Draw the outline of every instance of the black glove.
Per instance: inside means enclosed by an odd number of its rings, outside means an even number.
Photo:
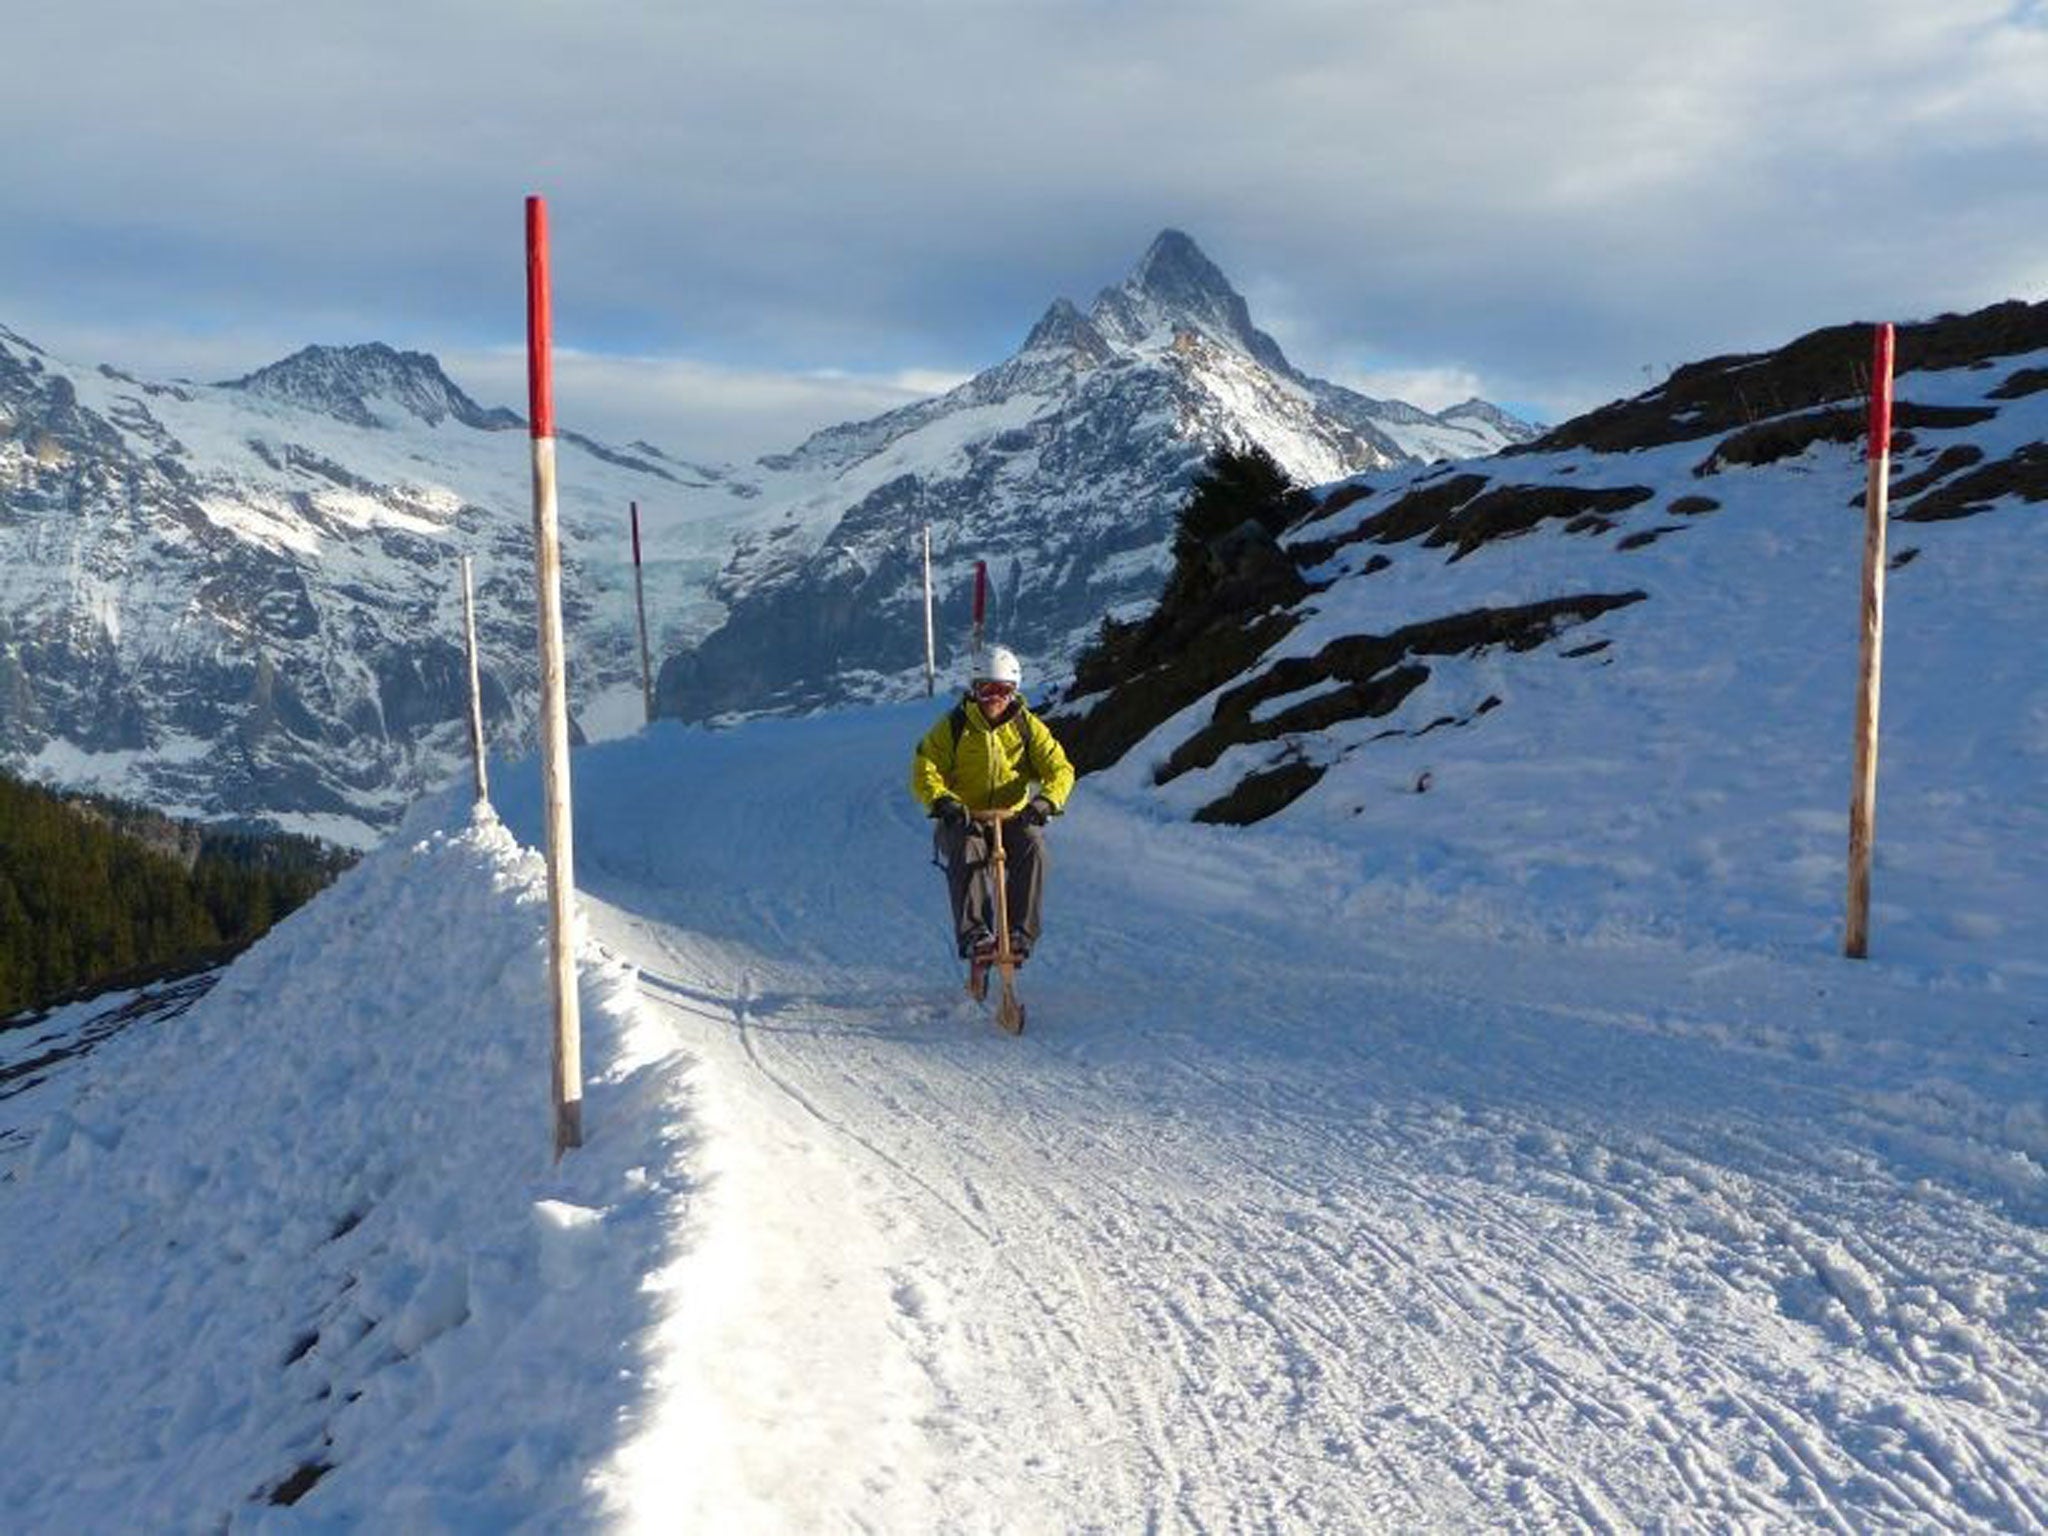
[[[1032,798],[1020,814],[1020,820],[1028,827],[1043,827],[1050,818],[1059,813],[1057,808],[1046,796],[1040,795]]]
[[[963,803],[957,798],[945,796],[935,802],[930,813],[932,817],[950,830],[964,831],[969,821],[969,813]]]

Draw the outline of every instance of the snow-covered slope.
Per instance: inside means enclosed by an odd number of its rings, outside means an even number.
[[[1992,801],[2036,794],[2038,758],[2007,753],[1999,715],[1958,697],[1949,727],[1981,745],[1946,826],[1902,817],[1892,870],[1940,870],[1961,833],[1979,861],[1947,886],[1892,875],[1872,963],[1834,957],[1833,899],[1717,744],[1734,736],[1781,760],[1780,716],[1713,692],[1661,724],[1730,776],[1686,791],[1726,846],[1758,851],[1745,903],[1685,870],[1701,831],[1614,793],[1650,757],[1626,704],[1530,697],[1499,716],[1507,744],[1441,773],[1469,807],[1500,805],[1516,835],[1446,839],[1428,796],[1389,796],[1422,819],[1193,827],[1115,776],[1086,779],[1059,825],[1048,936],[1023,978],[1033,1023],[1013,1041],[959,996],[922,823],[900,780],[926,711],[902,706],[708,733],[669,725],[577,753],[578,851],[585,894],[586,1147],[549,1168],[540,871],[497,824],[445,799],[231,968],[187,1011],[17,1077],[11,1068],[83,1025],[75,1013],[0,1039],[0,1501],[22,1533],[126,1529],[1267,1529],[1292,1532],[1516,1527],[2021,1530],[2048,1521],[2048,1340],[2040,1308],[2048,1224],[2047,990],[2036,926],[2048,886],[2033,850],[1986,843]],[[498,776],[505,826],[532,840],[539,793],[530,763]],[[1959,934],[1949,900],[1966,882],[2017,908]],[[2009,560],[1971,593],[1986,618],[2031,595]],[[1567,735],[1578,744],[1532,817],[1520,785]],[[1757,623],[1757,669],[1784,664],[1797,638]],[[1933,632],[1926,664],[1973,652],[1960,625]],[[1756,585],[1799,591],[1789,566],[1765,566]]]
[[[1156,646],[1137,633],[1108,666],[1085,667],[1068,719],[1082,754],[1188,816],[1242,823],[1274,815],[1339,836],[1428,828],[1412,879],[1433,887],[1480,850],[1505,858],[1554,821],[1556,804],[1597,776],[1619,846],[1640,844],[1621,864],[1529,862],[1531,889],[1653,880],[1715,893],[1707,913],[1835,913],[1857,674],[1865,467],[1853,368],[1868,356],[1868,328],[1840,327],[1766,356],[1695,364],[1654,395],[1616,405],[1498,458],[1326,487],[1320,510],[1281,541],[1313,591],[1287,606],[1192,614]],[[2048,306],[2011,306],[1901,329],[1879,840],[1879,902],[1904,884],[1940,894],[1937,923],[1965,954],[1978,934],[2006,932],[2048,954],[2048,930],[2009,887],[2035,878],[2032,849],[2048,846],[2048,807],[1983,770],[1984,757],[2044,766],[2043,503],[2048,503]],[[1930,863],[1906,864],[1886,832],[1921,833]],[[1804,886],[1795,894],[1776,861],[1797,849]],[[1682,859],[1659,857],[1672,833],[1684,834]],[[1735,728],[1703,734],[1702,716]],[[1176,637],[1199,624],[1201,647]]]
[[[32,1065],[57,1040],[90,1027],[91,1004],[0,1039],[0,1227],[9,1271],[0,1334],[0,1498],[12,1532],[285,1528],[285,1505],[332,1467],[381,1465],[385,1472],[353,1507],[383,1529],[566,1529],[591,1525],[598,1502],[584,1482],[645,1387],[620,1368],[651,1321],[634,1288],[663,1258],[684,1175],[663,1118],[680,1091],[678,1062],[636,1022],[628,976],[596,969],[585,984],[585,1016],[598,1069],[588,1095],[608,1145],[552,1174],[527,1133],[548,1102],[548,1063],[529,1036],[545,980],[545,877],[494,821],[435,832],[374,858],[236,963],[196,1005],[183,993],[76,1061]],[[323,1500],[331,1530],[351,1524],[347,1494]],[[645,1211],[624,1247],[619,1212]]]

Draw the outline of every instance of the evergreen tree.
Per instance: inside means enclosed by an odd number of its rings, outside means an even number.
[[[1172,547],[1177,564],[1195,560],[1206,547],[1248,522],[1256,523],[1269,537],[1276,537],[1310,508],[1311,499],[1264,448],[1255,444],[1243,447],[1221,447],[1212,452],[1181,510]]]
[[[145,810],[96,797],[72,799],[0,775],[0,1016],[88,987],[128,982],[195,963],[225,946],[243,946],[319,890],[352,861],[352,856],[305,838],[197,831]],[[181,855],[198,849],[190,867]]]

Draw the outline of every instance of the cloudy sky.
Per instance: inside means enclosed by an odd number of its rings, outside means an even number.
[[[7,12],[0,111],[0,322],[65,357],[161,376],[234,377],[307,343],[379,340],[435,352],[484,403],[523,405],[523,196],[545,194],[554,234],[559,413],[565,426],[726,459],[791,445],[809,430],[930,392],[1008,355],[1054,296],[1087,300],[1124,275],[1160,227],[1188,230],[1247,296],[1255,317],[1306,371],[1435,408],[1476,393],[1552,420],[1639,388],[1673,364],[1853,318],[1908,318],[2048,291],[2048,0],[724,0],[28,0]]]

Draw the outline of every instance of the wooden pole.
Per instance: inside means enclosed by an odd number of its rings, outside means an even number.
[[[637,501],[630,503],[631,514],[632,545],[639,640],[643,677],[644,720],[651,724],[655,714],[653,678],[642,579],[641,537]]]
[[[469,696],[469,732],[473,766],[474,802],[480,805],[489,803],[488,782],[480,687],[480,672],[473,592],[472,558],[466,554],[461,558],[463,613]]]
[[[991,841],[991,865],[989,874],[993,887],[992,894],[996,925],[996,951],[993,962],[1002,977],[1002,997],[997,1008],[997,1022],[1007,1033],[1022,1033],[1024,1012],[1015,990],[1016,957],[1011,942],[1010,918],[1007,901],[1007,860],[1002,831],[1007,812],[993,810],[982,817]]]
[[[936,674],[934,602],[931,557],[931,529],[928,523],[923,529],[923,564],[925,651],[925,668],[928,698],[934,696]]]
[[[574,947],[574,888],[566,678],[560,596],[561,576],[551,364],[551,304],[545,203],[538,195],[526,200],[529,383],[541,675],[541,726],[550,916],[550,972],[554,1021],[553,1090],[555,1157],[582,1144],[581,1115],[580,1017]]]
[[[1871,867],[1873,856],[1883,629],[1886,531],[1894,353],[1894,326],[1885,322],[1877,327],[1871,372],[1865,538],[1862,585],[1860,677],[1855,726],[1855,767],[1850,820],[1848,894],[1844,952],[1849,958],[1867,958]]]
[[[984,629],[988,586],[986,561],[976,560],[975,571],[972,618],[971,666],[977,673],[983,667]]]

